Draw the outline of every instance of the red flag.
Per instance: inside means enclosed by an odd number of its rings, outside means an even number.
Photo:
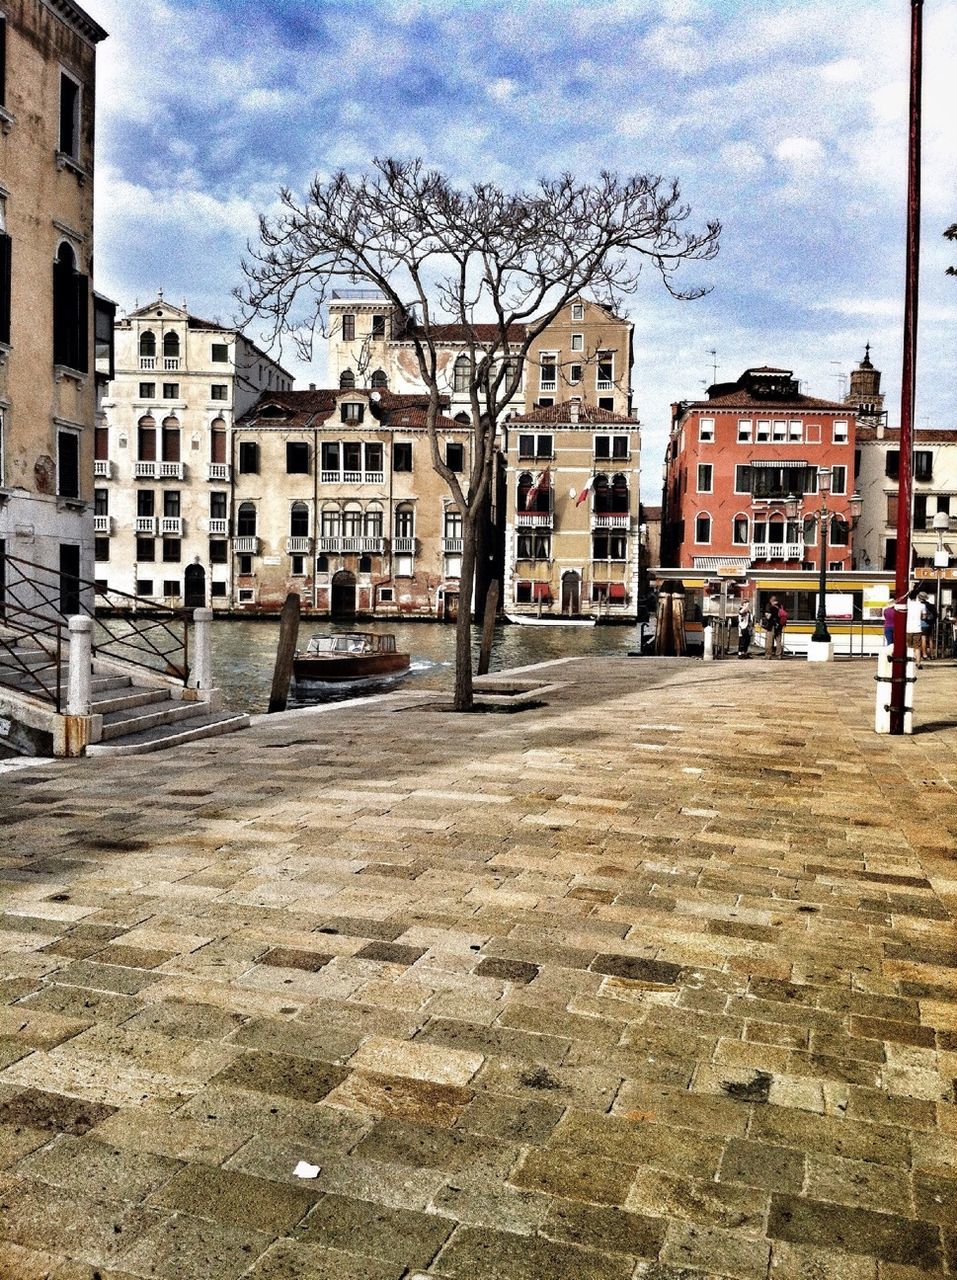
[[[531,510],[535,504],[539,493],[547,491],[550,487],[550,468],[546,468],[539,476],[535,482],[528,490],[525,499],[524,510]]]
[[[589,493],[593,487],[595,482],[595,475],[592,475],[580,492],[576,500],[576,507],[581,505],[587,498]]]

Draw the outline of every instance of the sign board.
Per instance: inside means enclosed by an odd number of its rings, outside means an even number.
[[[825,610],[827,618],[837,620],[853,620],[853,596],[849,593],[836,593],[830,592],[825,594]],[[815,605],[817,609],[817,596]]]
[[[947,568],[937,568],[922,566],[914,569],[913,574],[914,578],[918,580],[925,580],[936,581],[938,578],[943,581],[953,581],[957,580],[957,567]]]
[[[279,565],[283,562],[280,556],[262,556],[262,562],[264,565],[275,566]]]
[[[862,604],[864,618],[873,619],[882,617],[884,608],[891,602],[891,591],[889,586],[884,584],[872,584],[864,587]]]
[[[747,575],[746,569],[735,565],[722,565],[717,568],[716,572],[719,577],[725,577],[745,579]]]

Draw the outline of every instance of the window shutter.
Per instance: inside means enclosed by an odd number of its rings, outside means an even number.
[[[11,277],[12,243],[11,237],[5,233],[0,235],[0,342],[10,344],[11,295]]]
[[[72,367],[82,372],[89,372],[89,276],[74,272],[72,282],[73,288],[75,315],[74,341],[75,345]]]

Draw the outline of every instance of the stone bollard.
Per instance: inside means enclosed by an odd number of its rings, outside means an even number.
[[[66,713],[71,716],[89,716],[91,712],[92,684],[92,642],[93,620],[88,617],[79,615],[68,618],[69,640],[68,694]]]
[[[875,678],[876,684],[875,732],[879,734],[890,734],[890,710],[893,646],[885,646],[878,655],[878,670]],[[908,735],[913,733],[913,706],[914,686],[916,682],[916,655],[913,649],[907,648],[906,679],[904,701],[903,734]]]
[[[710,661],[714,660],[714,630],[710,621],[705,624],[703,631],[703,657],[705,661]]]
[[[191,687],[199,691],[207,691],[213,688],[211,623],[213,618],[213,611],[208,608],[198,608],[193,611],[194,631],[194,659],[190,682]]]

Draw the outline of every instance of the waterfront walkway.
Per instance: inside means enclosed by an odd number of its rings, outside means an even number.
[[[152,757],[46,763],[0,777],[3,1002],[0,1017],[0,1278],[14,1280],[156,1277],[172,1280],[680,1280],[915,1280],[957,1275],[957,667],[923,670],[913,738],[873,735],[874,665],[605,659],[560,663],[541,673],[561,683],[539,708],[462,717],[444,711],[437,695],[408,694],[262,721],[248,732]],[[321,1168],[314,1179],[293,1176],[300,1160]]]

